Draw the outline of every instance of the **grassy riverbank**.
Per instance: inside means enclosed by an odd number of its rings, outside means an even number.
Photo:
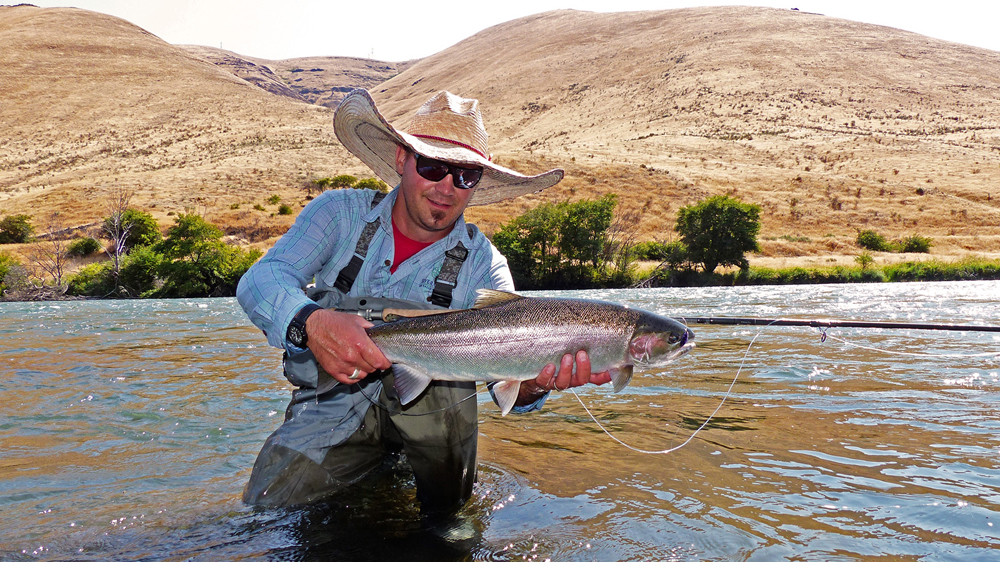
[[[638,276],[645,278],[636,284],[645,287],[680,286],[719,286],[841,283],[866,283],[920,281],[951,281],[1000,279],[1000,260],[972,257],[968,257],[957,261],[949,262],[934,260],[915,262],[903,262],[885,265],[849,266],[771,268],[752,266],[748,269],[709,274],[688,269],[676,270],[657,268],[647,274]]]

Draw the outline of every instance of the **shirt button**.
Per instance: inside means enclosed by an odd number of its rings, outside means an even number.
[[[388,267],[391,266],[391,261],[387,259],[386,259],[384,263],[384,265]]]

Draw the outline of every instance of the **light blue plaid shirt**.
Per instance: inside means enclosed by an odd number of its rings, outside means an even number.
[[[448,236],[434,243],[400,264],[395,273],[388,272],[394,255],[391,214],[398,190],[392,191],[375,209],[371,208],[374,190],[327,190],[305,207],[290,230],[278,240],[271,250],[244,275],[237,288],[237,299],[253,323],[264,332],[270,345],[293,352],[298,351],[285,338],[288,325],[296,313],[310,301],[303,290],[314,281],[318,287],[332,287],[339,273],[351,259],[358,239],[366,223],[378,220],[380,226],[369,244],[367,256],[348,296],[366,296],[394,298],[425,302],[433,290],[434,282],[445,260],[445,252],[461,241],[469,251],[452,294],[451,308],[470,308],[475,301],[477,288],[514,291],[514,284],[505,258],[474,225],[469,229],[461,216]]]
[[[237,289],[238,301],[253,323],[264,332],[270,345],[285,349],[291,354],[303,352],[285,340],[287,327],[297,312],[311,301],[303,291],[313,281],[320,288],[332,288],[340,272],[351,260],[362,231],[367,223],[379,220],[379,227],[371,241],[362,267],[348,295],[395,298],[423,302],[430,296],[445,259],[445,253],[460,241],[469,251],[452,294],[451,308],[469,308],[475,303],[477,288],[513,291],[514,285],[506,259],[474,225],[467,225],[461,216],[448,236],[432,244],[400,264],[394,273],[388,272],[394,255],[391,214],[398,190],[394,190],[372,210],[371,205],[375,192],[367,190],[331,190],[323,193],[303,209],[292,226],[260,261],[253,265],[241,279]],[[345,398],[330,406],[351,419],[341,422],[346,436],[355,430],[359,422],[356,415],[346,415],[356,405]],[[546,401],[547,393],[531,404],[515,407],[512,412],[524,413],[540,409]],[[367,402],[360,411],[363,417]]]

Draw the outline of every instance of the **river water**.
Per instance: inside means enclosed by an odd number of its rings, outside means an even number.
[[[233,299],[0,303],[0,560],[639,560],[1000,560],[1000,333],[908,330],[695,326],[698,348],[661,372],[639,373],[619,395],[604,387],[587,387],[578,396],[611,434],[635,449],[662,450],[682,444],[717,410],[688,444],[669,454],[643,454],[627,448],[606,435],[571,392],[552,396],[541,413],[503,417],[481,393],[480,481],[463,513],[473,538],[450,544],[421,530],[411,482],[400,473],[361,487],[320,508],[258,511],[241,505],[240,494],[262,440],[280,424],[290,388],[278,372],[279,355],[250,324]],[[532,293],[611,300],[673,316],[749,316],[977,324],[1000,324],[1000,282],[936,283],[585,291]]]

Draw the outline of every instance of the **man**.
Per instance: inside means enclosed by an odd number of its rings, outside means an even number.
[[[424,395],[403,409],[392,387],[391,364],[364,331],[374,324],[354,311],[388,306],[469,308],[479,288],[514,290],[506,260],[476,227],[464,223],[463,212],[468,205],[485,204],[544,189],[562,180],[561,169],[529,177],[490,162],[486,135],[477,101],[440,91],[419,109],[406,131],[398,130],[382,117],[366,90],[354,90],[343,100],[334,117],[334,130],[343,145],[395,189],[381,200],[371,191],[345,190],[324,192],[301,212],[294,225],[240,281],[236,296],[252,321],[264,331],[270,344],[285,350],[285,375],[296,387],[283,425],[268,438],[259,454],[243,497],[248,504],[277,506],[307,503],[326,497],[376,471],[390,452],[402,451],[414,472],[422,513],[454,512],[470,497],[475,476],[477,430],[475,384],[435,381]],[[609,373],[592,374],[586,352],[564,356],[559,366],[548,364],[535,380],[522,383],[515,411],[524,412],[540,408],[549,390],[609,382]]]

